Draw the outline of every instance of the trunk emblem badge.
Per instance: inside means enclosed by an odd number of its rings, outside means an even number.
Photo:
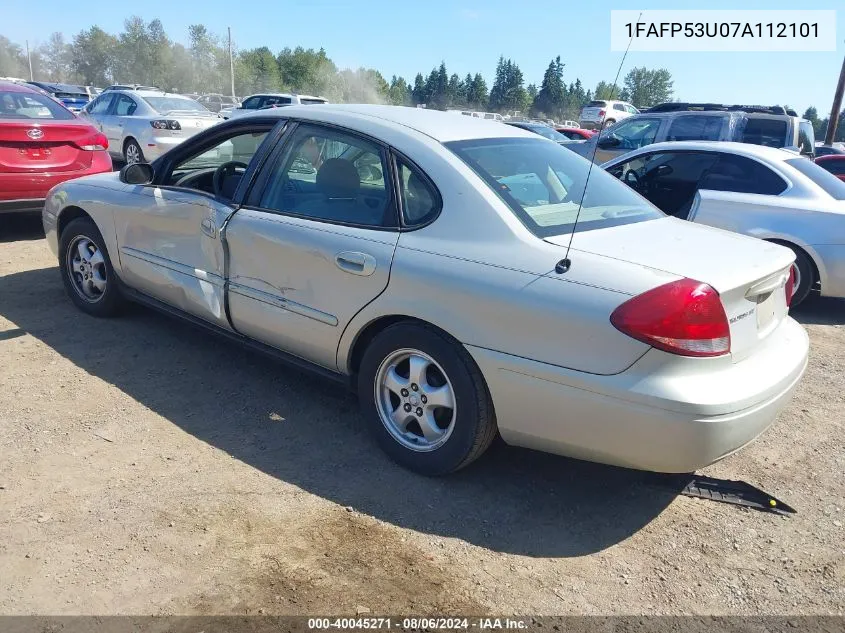
[[[37,128],[32,128],[34,129],[27,130],[26,135],[31,139],[36,140],[41,138],[45,135],[42,130]]]

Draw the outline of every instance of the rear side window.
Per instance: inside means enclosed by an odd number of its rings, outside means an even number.
[[[814,154],[814,144],[815,146],[814,131],[812,125],[809,121],[799,121],[799,128],[798,145],[802,154],[809,155]]]
[[[622,111],[626,111],[626,109],[624,105],[620,103],[617,103],[612,107],[616,110]]]
[[[292,103],[292,99],[289,97],[266,97],[261,107],[266,107],[276,105],[289,105]]]
[[[397,163],[401,190],[403,223],[407,226],[418,226],[431,221],[438,213],[440,209],[440,201],[437,193],[420,172],[401,159],[397,159]]]
[[[754,160],[738,155],[720,153],[718,161],[706,172],[699,185],[699,189],[769,195],[778,195],[787,189],[787,182],[768,167]]]
[[[75,118],[71,112],[50,98],[41,94],[5,91],[0,91],[0,120],[7,119],[24,120],[28,119],[43,120],[70,120]]]
[[[786,120],[780,119],[772,119],[760,117],[752,117],[747,119],[743,129],[738,140],[742,142],[779,148],[787,146],[792,144],[786,142],[787,124]]]
[[[793,167],[810,179],[827,193],[835,199],[840,200],[845,200],[845,182],[841,181],[832,174],[822,168],[814,162],[806,158],[795,158],[784,161],[789,165]]]
[[[724,118],[717,116],[686,115],[676,117],[671,123],[665,140],[670,141],[707,140],[715,141],[720,139]]]

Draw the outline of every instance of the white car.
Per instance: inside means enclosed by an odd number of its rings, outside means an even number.
[[[580,127],[586,129],[598,129],[604,127],[610,127],[619,121],[635,114],[639,114],[639,110],[629,103],[621,101],[607,100],[593,100],[586,105],[581,111],[580,116]]]
[[[845,184],[810,160],[791,151],[746,143],[702,141],[656,143],[646,146],[603,164],[603,168],[633,188],[668,215],[756,237],[789,247],[796,255],[794,305],[804,300],[814,286],[819,285],[823,296],[845,297]]]
[[[426,474],[442,474],[461,468],[480,456],[498,433],[507,443],[649,471],[689,472],[733,453],[762,433],[786,404],[804,372],[808,353],[808,334],[788,313],[793,253],[782,246],[668,217],[602,170],[558,144],[514,126],[426,109],[349,104],[282,107],[227,121],[192,138],[151,164],[128,164],[122,171],[69,181],[50,191],[42,215],[45,232],[71,300],[84,312],[103,317],[116,314],[122,299],[141,301],[178,315],[244,344],[350,385],[358,392],[365,423],[387,453],[407,467]]]
[[[249,96],[243,100],[239,107],[223,108],[219,111],[220,116],[225,119],[232,118],[260,110],[292,105],[315,105],[328,103],[328,100],[322,97],[289,93],[262,93]]]
[[[213,126],[221,121],[220,117],[197,102],[181,95],[151,90],[126,90],[108,89],[82,109],[79,116],[89,121],[107,136],[109,143],[109,151],[112,156],[128,163],[150,162],[196,133]]]

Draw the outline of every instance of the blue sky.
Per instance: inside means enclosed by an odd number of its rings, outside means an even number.
[[[565,79],[572,82],[578,76],[590,89],[600,80],[613,80],[622,54],[610,51],[609,31],[610,9],[683,9],[682,3],[665,1],[633,2],[570,2],[535,0],[529,3],[492,0],[424,0],[419,2],[398,0],[285,0],[241,2],[234,0],[195,0],[123,3],[113,0],[87,0],[81,3],[68,0],[1,0],[0,33],[18,43],[28,39],[31,46],[45,40],[52,31],[62,31],[68,37],[95,24],[110,32],[119,32],[124,19],[135,13],[146,20],[160,18],[171,38],[186,42],[188,24],[202,22],[213,32],[224,35],[230,25],[238,48],[268,45],[274,52],[286,46],[323,47],[339,67],[367,66],[378,69],[388,80],[395,73],[411,81],[418,70],[426,73],[443,59],[451,73],[481,72],[491,84],[498,55],[510,56],[521,66],[527,83],[540,81],[550,59],[559,54],[565,63]],[[822,117],[828,113],[845,48],[845,6],[840,1],[811,0],[805,4],[772,0],[744,2],[709,0],[707,9],[837,9],[837,53],[630,53],[621,75],[634,66],[667,67],[674,77],[676,97],[686,100],[735,103],[788,104],[801,110],[814,104]]]

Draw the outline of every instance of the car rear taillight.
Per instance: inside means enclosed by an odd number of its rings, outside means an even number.
[[[728,354],[731,345],[729,323],[717,290],[706,284],[685,278],[652,289],[625,302],[612,313],[610,321],[620,331],[653,347],[678,355],[698,357],[708,357]]]
[[[153,120],[149,122],[151,126],[156,129],[160,129],[181,130],[181,126],[178,120]]]
[[[788,277],[785,286],[785,294],[786,304],[788,308],[791,304],[792,299],[795,292],[795,281],[796,277],[795,270],[795,263],[790,268]]]
[[[598,115],[600,118],[605,116],[606,112],[606,111],[602,109],[602,110],[599,111]]]
[[[108,149],[108,140],[106,136],[99,132],[92,132],[92,134],[74,141],[74,144],[80,149],[86,151],[100,151]]]

